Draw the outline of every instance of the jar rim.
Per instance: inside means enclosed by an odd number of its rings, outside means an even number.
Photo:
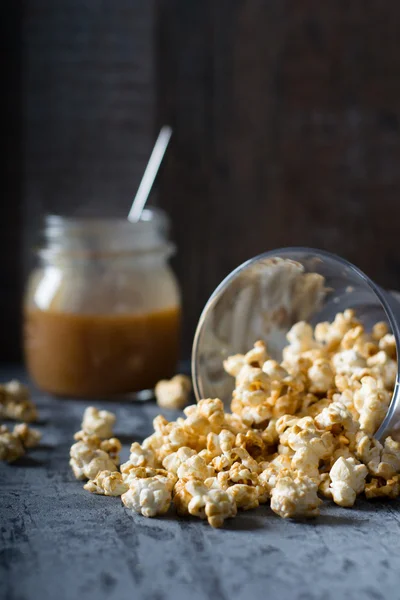
[[[143,211],[141,219],[137,222],[131,222],[127,219],[115,217],[79,217],[75,216],[67,217],[52,214],[45,216],[44,236],[43,244],[39,251],[39,256],[48,257],[54,255],[61,255],[89,257],[110,256],[122,256],[133,253],[138,254],[165,252],[170,253],[174,250],[168,240],[169,226],[169,219],[166,213],[160,209],[148,208]]]
[[[167,231],[169,228],[170,221],[166,212],[158,208],[145,208],[142,213],[140,220],[136,222],[131,222],[127,218],[117,217],[66,216],[51,213],[45,216],[45,231],[46,235],[57,234],[63,232],[73,233],[75,230],[78,234],[83,230],[93,232],[103,230],[115,229],[117,227],[122,230],[131,233],[137,230],[143,229],[158,228],[162,231]]]

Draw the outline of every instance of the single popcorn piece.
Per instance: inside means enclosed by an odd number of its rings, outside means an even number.
[[[109,439],[101,440],[100,449],[106,452],[114,462],[118,466],[120,462],[119,454],[122,448],[121,441],[117,438],[111,438]]]
[[[334,383],[334,373],[332,369],[331,365],[329,361],[324,359],[317,359],[314,363],[308,370],[308,375],[310,382],[309,392],[314,393],[326,393],[329,389],[333,387]]]
[[[337,353],[333,355],[332,359],[332,363],[335,370],[337,374],[352,375],[355,371],[363,369],[367,366],[367,362],[356,350],[352,349],[348,349]]]
[[[377,430],[385,415],[391,398],[391,394],[385,390],[378,388],[377,380],[370,376],[366,376],[361,379],[361,389],[354,391],[354,404],[359,414],[359,419],[360,427],[369,434],[373,434]]]
[[[106,451],[101,449],[102,442],[98,436],[86,436],[79,431],[81,439],[71,446],[70,453],[70,465],[76,478],[80,480],[85,479],[94,480],[100,471],[118,471],[118,467]]]
[[[236,505],[237,509],[248,510],[253,509],[259,507],[259,490],[257,487],[244,484],[235,484],[229,487],[228,487],[226,491],[232,499]]]
[[[130,456],[128,462],[123,464],[132,465],[136,467],[142,466],[143,467],[147,466],[150,467],[156,467],[156,460],[155,455],[153,450],[144,448],[138,443],[134,441],[130,448]],[[121,472],[123,466],[121,464]]]
[[[94,480],[90,480],[84,485],[84,489],[92,493],[109,496],[120,496],[129,489],[129,485],[123,481],[121,473],[108,471],[100,471],[96,476]]]
[[[301,321],[292,326],[290,330],[287,335],[287,338],[292,349],[298,352],[304,352],[312,349],[318,347],[317,343],[314,339],[314,333],[312,327],[307,322]]]
[[[289,377],[288,371],[281,366],[277,361],[273,360],[267,360],[262,367],[263,372],[267,374],[271,381],[276,384],[279,384],[279,390],[282,385],[284,380]],[[274,385],[271,387],[275,388],[278,386]]]
[[[382,321],[375,324],[372,329],[372,337],[374,340],[379,342],[382,338],[388,334],[389,330],[387,323],[386,323]]]
[[[117,417],[111,412],[104,410],[99,410],[93,406],[89,406],[85,410],[81,427],[86,434],[92,435],[96,435],[100,438],[105,439],[113,437],[113,427]]]
[[[354,310],[348,309],[342,313],[338,313],[332,323],[326,322],[320,323],[316,325],[314,334],[317,341],[324,344],[329,351],[336,351],[346,333],[351,329],[359,325],[359,323],[355,318],[355,314]]]
[[[320,459],[318,455],[314,452],[312,448],[304,447],[297,450],[293,456],[291,464],[291,469],[309,477],[310,478],[318,482],[320,481],[319,466]]]
[[[190,457],[179,466],[177,470],[177,475],[179,479],[186,479],[193,478],[204,481],[206,479],[215,475],[215,471],[212,467],[207,465],[203,458],[197,455],[195,455]]]
[[[237,355],[230,356],[225,360],[223,362],[223,367],[226,372],[234,377],[238,376],[242,368],[245,364],[245,358],[243,354],[235,354]]]
[[[176,451],[164,458],[163,462],[163,466],[167,471],[171,472],[176,475],[180,466],[192,457],[197,456],[196,451],[190,448],[183,446]],[[208,435],[213,435],[212,433]]]
[[[381,455],[380,462],[378,466],[373,474],[388,480],[392,478],[396,474],[400,473],[400,442],[393,440],[389,435],[385,440]]]
[[[237,511],[236,503],[233,498],[224,490],[209,488],[202,482],[198,480],[192,479],[188,481],[182,480],[176,484],[173,500],[177,510],[178,514],[183,515],[191,514],[202,519],[207,519],[209,524],[213,527],[221,527],[226,519],[236,516]]]
[[[165,514],[168,510],[170,506],[172,497],[171,490],[168,482],[156,476],[145,478],[136,478],[130,482],[129,490],[122,494],[121,499],[124,505],[128,508],[146,517],[153,517]]]
[[[368,468],[370,475],[388,480],[400,472],[400,443],[393,440],[390,436],[385,439],[384,446],[377,440],[362,432],[356,437],[356,447],[355,451],[356,455]]]
[[[291,518],[314,517],[319,514],[319,507],[322,502],[317,496],[318,488],[318,484],[308,477],[294,472],[284,471],[278,478],[271,492],[271,509],[277,514],[283,518]]]
[[[220,455],[233,449],[234,448],[237,437],[243,435],[242,433],[236,435],[228,430],[224,429],[218,434],[210,433],[207,438],[207,449],[216,456]]]
[[[25,448],[32,448],[37,446],[41,440],[42,434],[37,430],[29,427],[26,423],[22,423],[15,426],[13,432],[13,434],[17,436],[21,441]]]
[[[23,444],[20,438],[15,434],[10,432],[6,426],[2,425],[0,427],[0,460],[11,463],[21,457],[25,454],[25,449]]]
[[[329,473],[322,473],[321,476],[318,490],[321,495],[330,500],[332,500],[333,496],[332,495],[332,490],[330,486],[331,482],[330,478]]]
[[[397,375],[397,361],[392,359],[388,355],[385,351],[382,350],[367,359],[367,366],[372,369],[375,374],[380,377],[383,382],[384,386],[386,390],[393,390],[396,381]]]
[[[363,491],[365,486],[365,480],[368,473],[368,469],[365,465],[361,464],[354,458],[347,458],[339,457],[332,467],[329,474],[331,481],[330,488],[332,493],[333,501],[337,504],[344,507],[349,507],[353,506],[357,495]]]
[[[30,396],[28,388],[16,380],[13,380],[8,383],[0,385],[0,418],[23,421],[27,423],[32,422],[37,420],[37,410],[35,405],[30,398]]]
[[[94,451],[92,456],[90,460],[82,465],[82,473],[84,475],[78,478],[80,479],[84,478],[89,479],[94,479],[100,471],[118,471],[118,467],[110,457],[107,452],[99,449]]]
[[[343,430],[346,433],[355,434],[358,429],[358,425],[354,420],[351,414],[343,404],[339,402],[332,402],[317,415],[314,420],[316,425],[320,430],[331,431],[338,433]]]
[[[155,394],[157,403],[161,408],[176,409],[181,409],[188,404],[190,393],[192,388],[190,378],[184,375],[176,375],[170,380],[162,380],[157,383],[155,387]]]
[[[365,495],[367,499],[380,498],[389,498],[393,499],[398,497],[400,494],[400,476],[395,474],[391,479],[387,480],[376,478],[372,478],[370,482],[366,484],[365,489]]]
[[[27,448],[32,448],[38,445],[42,436],[40,432],[29,427],[26,423],[16,425],[11,433],[5,425],[0,425],[0,461],[13,462],[24,455]]]
[[[284,472],[291,470],[292,460],[290,457],[278,454],[267,464],[262,464],[263,470],[258,476],[259,484],[263,489],[268,498],[271,496],[272,490],[275,486],[279,476]]]
[[[395,339],[394,335],[389,333],[385,335],[379,340],[379,349],[384,351],[390,358],[395,359],[397,355],[397,351]]]
[[[122,474],[122,479],[129,487],[131,483],[137,479],[141,479],[152,478],[156,477],[161,481],[166,484],[171,492],[177,480],[176,475],[164,469],[161,469],[149,467],[135,467],[131,465],[129,469],[125,470]]]
[[[254,367],[258,367],[261,368],[268,358],[267,347],[263,341],[256,341],[253,348],[245,354],[244,359],[244,363]]]

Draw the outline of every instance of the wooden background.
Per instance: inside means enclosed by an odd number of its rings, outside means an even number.
[[[5,122],[14,130],[7,203],[10,218],[2,220],[3,277],[2,310],[6,320],[2,358],[14,358],[17,353],[18,305],[21,287],[30,263],[30,249],[44,212],[55,211],[67,214],[99,211],[111,214],[126,214],[160,124],[168,122],[174,127],[174,134],[153,200],[171,215],[179,251],[173,263],[183,288],[185,319],[183,355],[188,357],[194,329],[204,303],[219,281],[235,266],[259,252],[286,245],[308,245],[327,249],[347,257],[383,286],[400,289],[400,253],[398,231],[400,216],[400,3],[386,0],[329,0],[325,2],[301,0],[107,0],[27,0],[22,4],[14,0],[7,11],[18,35],[8,36],[10,57],[19,64],[20,78],[7,77],[13,108]]]

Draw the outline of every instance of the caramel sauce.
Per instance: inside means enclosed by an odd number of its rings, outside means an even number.
[[[46,391],[60,396],[92,397],[127,393],[152,388],[159,379],[172,376],[177,364],[180,329],[180,309],[175,307],[165,310],[141,314],[116,314],[112,315],[63,313],[54,311],[26,310],[24,332],[26,361],[29,372],[37,386]]]

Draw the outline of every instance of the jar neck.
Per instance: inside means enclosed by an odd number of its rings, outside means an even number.
[[[51,215],[46,218],[43,243],[38,252],[41,262],[45,264],[58,263],[84,262],[100,260],[103,262],[109,260],[124,262],[167,259],[174,252],[174,247],[168,240],[169,222],[164,212],[155,209],[151,210],[147,209],[143,213],[142,219],[136,223],[131,223],[126,219],[111,219],[69,218]]]

